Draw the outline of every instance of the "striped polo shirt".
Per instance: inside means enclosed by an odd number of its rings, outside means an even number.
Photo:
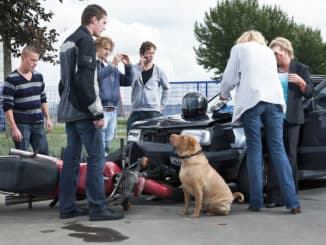
[[[41,103],[46,103],[45,87],[42,74],[36,71],[33,71],[31,80],[28,80],[20,74],[16,70],[9,74],[4,83],[3,92],[3,109],[5,112],[12,109],[15,121],[17,123],[38,124],[43,122],[44,115],[41,109]]]

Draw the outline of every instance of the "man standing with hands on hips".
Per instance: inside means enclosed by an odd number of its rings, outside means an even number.
[[[59,85],[60,101],[58,111],[58,122],[65,122],[65,126],[67,137],[67,146],[64,153],[62,173],[60,179],[59,193],[60,209],[60,219],[72,218],[76,216],[89,214],[89,221],[121,219],[124,215],[108,208],[106,203],[104,190],[103,169],[105,163],[103,142],[102,137],[102,128],[104,124],[103,114],[96,75],[96,51],[94,41],[92,35],[98,37],[105,28],[107,17],[106,11],[98,5],[94,4],[86,7],[82,14],[81,21],[81,25],[74,33],[69,36],[60,48],[61,81]],[[79,169],[80,158],[83,144],[86,149],[87,157],[86,195],[89,203],[89,210],[82,210],[76,207],[76,187]]]

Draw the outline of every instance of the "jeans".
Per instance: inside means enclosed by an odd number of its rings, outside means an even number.
[[[102,130],[103,139],[104,145],[104,151],[108,151],[109,149],[110,144],[114,138],[117,125],[117,110],[114,110],[109,112],[105,111],[103,112],[104,116],[104,126]]]
[[[60,213],[72,212],[76,210],[76,204],[75,202],[76,198],[77,184],[79,173],[79,166],[82,147],[83,144],[87,152],[87,164],[86,187],[86,194],[89,204],[89,209],[90,213],[99,213],[106,209],[107,205],[106,204],[104,189],[103,170],[105,161],[104,156],[104,150],[103,146],[102,133],[100,128],[95,128],[91,119],[77,121],[66,123],[67,144],[63,158],[63,166],[60,178],[59,192],[60,208]]]
[[[161,115],[163,114],[158,111],[133,111],[130,115],[127,122],[127,131],[129,131],[130,130],[132,125],[135,121],[142,120],[146,120],[151,118],[163,116]]]
[[[299,141],[300,129],[300,125],[296,124],[290,124],[285,121],[283,125],[283,138],[286,151],[292,170],[293,177],[295,185],[297,191],[299,186],[298,179],[297,154],[297,150]],[[266,189],[267,197],[268,201],[272,202],[273,201],[279,204],[283,204],[283,202],[275,171],[272,166],[269,166],[267,173],[267,184]]]
[[[45,128],[43,123],[39,124],[29,124],[17,123],[17,126],[23,136],[23,138],[21,142],[14,142],[16,148],[22,150],[29,151],[29,145],[30,143],[33,149],[33,152],[47,155],[49,154],[48,149],[48,142],[46,136]]]
[[[241,118],[245,130],[247,149],[247,163],[249,182],[249,206],[259,208],[264,207],[263,190],[262,159],[262,150],[261,127],[263,123],[264,129],[269,155],[277,176],[281,190],[282,197],[287,208],[296,208],[300,206],[297,197],[290,164],[286,154],[283,142],[283,113],[280,105],[263,102],[261,102],[252,108],[244,112]]]

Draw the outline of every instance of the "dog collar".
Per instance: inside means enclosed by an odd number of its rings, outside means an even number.
[[[195,153],[189,155],[179,156],[180,159],[188,159],[194,156],[198,155],[202,153],[202,150],[200,150]]]

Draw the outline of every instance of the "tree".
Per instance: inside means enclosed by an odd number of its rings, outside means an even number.
[[[59,35],[55,29],[48,29],[45,24],[50,22],[54,14],[53,12],[44,10],[46,9],[40,5],[41,0],[0,0],[0,38],[3,43],[4,61],[4,77],[11,72],[11,57],[12,53],[16,57],[20,57],[20,52],[19,48],[25,45],[34,45],[40,51],[41,59],[52,64],[57,64],[57,49],[53,46]],[[63,0],[59,0],[62,4]]]
[[[230,50],[237,38],[246,30],[254,29],[262,32],[266,39],[270,41],[278,36],[284,36],[293,42],[296,56],[302,62],[308,64],[313,72],[318,73],[323,73],[325,65],[325,46],[322,42],[320,31],[297,24],[284,13],[279,7],[275,6],[274,7],[265,5],[260,7],[257,0],[225,0],[223,1],[218,1],[216,7],[210,9],[205,15],[203,23],[196,22],[194,28],[195,37],[199,43],[198,48],[194,48],[198,65],[202,65],[205,69],[214,71],[215,79],[224,70],[229,56]],[[310,46],[310,50],[304,47]]]

